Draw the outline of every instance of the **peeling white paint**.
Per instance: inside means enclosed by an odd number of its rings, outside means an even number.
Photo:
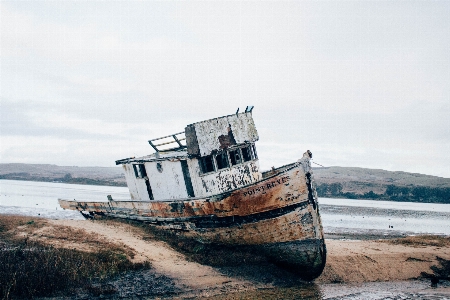
[[[215,172],[202,175],[200,169],[197,159],[188,160],[188,165],[191,172],[191,179],[195,195],[199,197],[208,196],[225,192],[256,182],[262,179],[262,175],[259,170],[259,162],[256,160],[237,165]]]
[[[161,161],[159,162],[153,162],[145,163],[147,174],[148,175],[153,194],[154,200],[174,199],[181,198],[187,198],[188,196],[185,184],[180,161]],[[157,168],[157,163],[160,163],[162,168],[162,172],[159,172]]]
[[[247,142],[256,142],[259,138],[251,113],[242,113],[240,114],[227,116],[208,120],[192,124],[194,125],[201,156],[209,155],[211,152],[223,149],[219,141],[220,136],[229,136],[229,130],[230,128],[236,144],[243,144]]]
[[[136,178],[134,170],[132,164],[124,164],[123,167],[128,187],[130,192],[130,196],[132,200],[142,201],[146,201],[150,200],[149,193],[148,195],[146,183],[144,178]]]

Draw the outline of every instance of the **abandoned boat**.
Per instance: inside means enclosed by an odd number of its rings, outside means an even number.
[[[183,238],[192,238],[203,243],[252,246],[257,247],[277,263],[297,273],[304,279],[311,280],[319,276],[325,266],[326,249],[310,160],[312,154],[308,149],[297,162],[264,172],[260,171],[255,143],[259,138],[252,116],[252,106],[243,112],[186,125],[185,131],[149,141],[156,152],[147,156],[117,160],[116,165],[122,165],[132,199],[117,201],[108,196],[109,201],[99,202],[58,199],[62,208],[76,210],[92,216],[96,215],[139,220],[170,231]]]

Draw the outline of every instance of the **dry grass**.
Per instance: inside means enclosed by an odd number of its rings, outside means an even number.
[[[413,247],[425,247],[429,246],[442,247],[450,247],[450,237],[443,236],[429,235],[421,235],[419,236],[410,236],[403,238],[389,240],[385,240],[385,242],[398,245],[403,245]]]
[[[132,259],[134,258],[135,252],[129,247],[124,244],[113,243],[101,235],[93,233],[89,233],[82,229],[76,229],[71,227],[49,224],[45,219],[39,218],[34,218],[23,216],[2,216],[0,219],[0,234],[6,235],[10,241],[20,241],[26,239],[33,242],[39,242],[49,246],[53,246],[58,248],[75,249],[88,252],[94,252],[103,249],[108,249],[115,252],[123,254]]]
[[[0,218],[0,234],[4,234],[12,230],[16,229],[20,227],[24,231],[31,232],[46,225],[47,223],[45,219],[10,215],[2,215]]]
[[[104,248],[118,253],[122,253],[131,259],[135,258],[135,251],[123,243],[113,243],[101,235],[93,233],[89,233],[82,229],[78,229],[57,225],[53,225],[50,227],[43,227],[37,230],[30,235],[30,240],[38,240],[49,245],[52,245],[59,248],[65,248],[69,249],[76,248],[76,249],[88,252],[94,252]]]
[[[134,251],[122,244],[114,244],[95,234],[89,234],[83,230],[74,229],[61,226],[51,227],[45,219],[15,216],[0,215],[0,277],[0,294],[3,299],[16,298],[31,298],[39,296],[49,296],[58,293],[69,293],[78,287],[85,287],[88,291],[93,282],[110,277],[125,271],[151,267],[148,262],[140,263],[132,263],[131,260],[134,256]]]

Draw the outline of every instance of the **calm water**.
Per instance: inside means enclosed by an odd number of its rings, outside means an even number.
[[[385,234],[403,232],[411,234],[419,233],[445,234],[450,235],[450,204],[437,204],[381,201],[319,198],[320,209],[325,232],[330,233],[370,233]],[[11,214],[36,215],[51,218],[59,218],[82,219],[81,215],[74,211],[65,211],[60,208],[57,201],[58,198],[83,200],[107,201],[106,195],[111,195],[115,199],[129,199],[128,188],[122,187],[95,186],[58,183],[5,180],[0,180],[0,214]]]
[[[5,180],[0,180],[0,214],[16,214],[36,216],[38,215],[44,217],[61,219],[65,218],[74,219],[84,219],[77,211],[64,210],[59,207],[58,198],[69,199],[86,200],[107,201],[107,195],[112,195],[113,199],[129,199],[129,195],[128,188],[122,187],[96,186],[58,183],[25,181]]]
[[[412,234],[415,233],[425,233],[450,235],[450,204],[415,203],[409,202],[378,201],[370,200],[359,200],[343,199],[321,198],[319,201],[322,220],[325,232],[332,233],[343,233],[347,232],[362,233],[378,233],[386,234],[403,232]]]

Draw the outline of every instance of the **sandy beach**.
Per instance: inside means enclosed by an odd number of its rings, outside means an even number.
[[[134,262],[150,261],[151,270],[132,273],[123,276],[110,283],[118,289],[118,294],[124,297],[145,296],[152,297],[187,298],[210,297],[220,299],[234,295],[239,298],[253,298],[263,291],[270,291],[287,288],[289,293],[308,284],[302,281],[294,275],[275,266],[263,259],[248,259],[244,257],[241,261],[221,259],[221,263],[205,263],[197,259],[198,254],[194,255],[181,251],[140,227],[113,220],[46,220],[44,226],[32,231],[18,229],[17,234],[54,246],[89,251],[98,246],[89,239],[95,239],[114,244],[120,244],[133,252],[132,258]],[[364,284],[374,282],[397,282],[423,278],[423,272],[433,275],[432,266],[439,266],[439,259],[450,260],[450,240],[446,238],[435,238],[428,236],[420,236],[403,239],[370,239],[353,236],[349,239],[338,235],[329,235],[326,241],[328,251],[327,262],[324,272],[312,285],[312,296],[308,299],[326,299],[323,295],[314,297],[318,285],[329,289],[341,285]],[[86,234],[86,239],[69,239],[57,233],[67,229]],[[426,289],[430,293],[450,296],[450,286],[446,283],[440,283],[437,289]],[[219,256],[233,257],[234,252],[220,252]],[[421,287],[428,287],[428,281],[423,280]],[[305,292],[304,288],[296,294]]]

